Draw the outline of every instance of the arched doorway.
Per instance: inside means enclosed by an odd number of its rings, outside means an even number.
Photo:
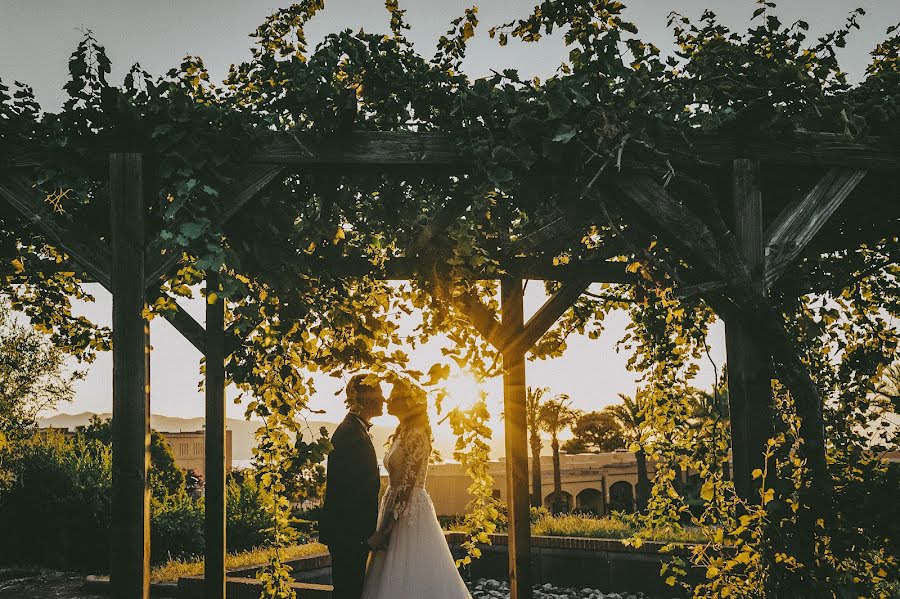
[[[610,499],[609,505],[610,511],[619,511],[629,513],[634,512],[634,497],[632,485],[626,481],[617,481],[611,485],[609,489]]]
[[[561,491],[558,495],[551,493],[544,498],[544,506],[552,512],[553,514],[566,513],[570,512],[574,506],[574,500],[571,494],[565,491]]]
[[[598,516],[604,514],[604,501],[603,494],[597,489],[588,488],[581,491],[576,497],[576,505],[579,510],[585,512],[589,512]]]

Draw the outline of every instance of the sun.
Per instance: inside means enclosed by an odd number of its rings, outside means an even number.
[[[447,396],[444,400],[443,405],[443,411],[448,411],[456,408],[465,409],[471,408],[484,390],[484,385],[477,380],[474,376],[466,372],[461,371],[455,373],[448,378],[445,385]]]

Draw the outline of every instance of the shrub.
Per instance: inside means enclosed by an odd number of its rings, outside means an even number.
[[[61,569],[107,573],[110,552],[111,448],[104,440],[82,434],[70,440],[53,432],[34,436],[24,441],[6,444],[0,451],[0,462],[10,481],[0,489],[0,529],[4,539],[16,539],[14,543],[0,542],[0,563],[33,564]],[[204,506],[202,497],[196,500],[183,488],[170,493],[166,484],[154,485],[151,506],[151,561],[156,564],[174,560],[186,560],[202,555],[204,548]],[[229,477],[227,488],[227,542],[229,551],[243,551],[264,545],[273,522],[265,496],[252,476],[237,473]]]
[[[86,440],[68,441],[58,434],[37,435],[8,447],[4,462],[14,480],[0,497],[0,528],[5,538],[16,541],[0,543],[0,561],[8,563],[28,563],[86,571],[105,571],[109,555],[109,522],[111,487],[111,453],[109,447],[99,442]]]
[[[202,500],[194,500],[183,489],[180,493],[170,495],[161,499],[154,498],[151,505],[151,562],[157,564],[172,560],[186,560],[202,554],[205,546],[204,539],[204,512]]]
[[[274,526],[274,520],[271,509],[267,509],[266,495],[252,475],[239,472],[235,472],[229,478],[227,488],[227,528],[226,543],[229,551],[243,551],[264,545],[268,537],[266,531]]]

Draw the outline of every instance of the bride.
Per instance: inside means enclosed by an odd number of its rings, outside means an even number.
[[[457,569],[436,516],[432,502],[425,489],[425,481],[432,444],[425,393],[420,388],[400,382],[394,385],[387,403],[388,413],[397,417],[400,421],[384,459],[384,464],[389,474],[389,484],[381,503],[377,529],[368,544],[376,549],[369,562],[362,599],[420,598],[425,599],[472,599]]]

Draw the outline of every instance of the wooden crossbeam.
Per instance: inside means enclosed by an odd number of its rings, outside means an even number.
[[[473,326],[485,340],[489,342],[497,351],[502,351],[504,344],[501,332],[501,324],[494,312],[470,292],[467,291],[453,298],[453,303],[460,312],[467,316]]]
[[[457,133],[400,131],[386,132],[358,131],[323,140],[311,133],[273,132],[273,140],[251,156],[250,162],[303,168],[324,166],[389,168],[398,167],[450,167],[456,170],[472,167],[472,160],[460,151]],[[686,141],[680,136],[662,143],[661,148],[671,148],[669,161],[675,166],[694,164],[699,161],[709,164],[726,165],[744,156],[767,164],[893,170],[900,170],[900,152],[886,140],[872,137],[862,140],[832,133],[797,132],[780,138],[709,135],[697,136]],[[19,167],[39,166],[47,160],[48,152],[19,155],[14,160],[12,165]]]
[[[538,341],[557,321],[566,311],[574,305],[583,292],[587,290],[591,283],[586,277],[564,283],[562,287],[554,293],[524,325],[522,332],[513,339],[508,340],[507,345],[512,352],[528,353]]]
[[[457,134],[430,132],[358,132],[322,141],[309,133],[276,134],[274,141],[252,156],[254,162],[300,167],[328,165],[343,166],[405,167],[426,166],[471,167],[471,161],[460,153]],[[847,136],[823,133],[796,133],[784,138],[775,139],[767,137],[699,136],[690,140],[690,145],[686,148],[681,137],[661,146],[677,148],[670,159],[673,164],[688,164],[700,161],[711,164],[725,165],[742,156],[752,158],[765,163],[784,165],[809,165],[893,170],[900,169],[900,151],[879,139],[856,140]]]
[[[635,208],[657,225],[670,243],[683,247],[692,261],[707,268],[717,275],[723,275],[722,259],[720,255],[720,250],[711,231],[703,222],[677,201],[660,185],[648,177],[640,175],[634,176],[627,175],[614,178],[612,182],[620,191],[631,207]]]
[[[235,184],[228,191],[222,195],[227,198],[223,203],[217,217],[206,226],[204,231],[221,227],[249,201],[284,171],[282,167],[267,165],[252,165],[245,168]],[[157,238],[148,246],[146,260],[148,265],[146,278],[148,287],[159,284],[160,280],[181,260],[181,253],[175,252],[161,253],[167,244],[162,238]],[[186,221],[178,221],[168,229],[177,231],[181,223]]]
[[[0,194],[7,202],[28,219],[59,249],[63,251],[69,256],[69,260],[108,290],[112,289],[110,276],[112,259],[109,249],[99,244],[90,244],[79,241],[67,230],[58,224],[44,201],[43,194],[25,177],[15,174],[0,178]],[[205,344],[203,328],[178,302],[173,300],[175,309],[164,313],[165,318],[193,345],[202,352]],[[161,296],[157,290],[152,300]]]
[[[797,259],[809,243],[866,175],[868,171],[851,168],[831,168],[815,185],[806,196],[784,208],[766,232],[765,262],[766,266],[766,282],[770,287],[792,262]]]
[[[329,165],[336,166],[355,166],[368,165],[385,167],[396,166],[404,167],[425,166],[464,166],[469,162],[460,155],[456,135],[430,132],[381,132],[359,131],[322,140],[309,133],[291,133],[275,134],[273,142],[250,157],[252,162],[300,167]]]

